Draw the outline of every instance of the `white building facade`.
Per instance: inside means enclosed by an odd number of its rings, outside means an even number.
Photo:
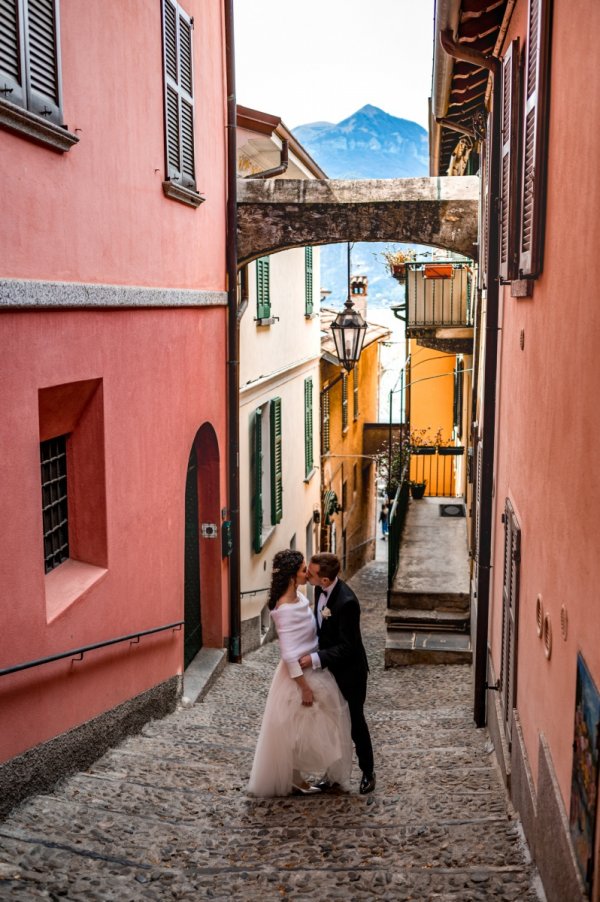
[[[277,551],[292,547],[308,557],[318,550],[320,496],[319,461],[320,438],[319,429],[320,294],[319,248],[295,248],[258,259],[247,267],[241,278],[244,312],[240,324],[240,511],[242,654],[257,647],[268,635],[270,618],[266,607],[272,560]],[[281,163],[283,141],[287,142],[289,157],[287,169],[275,178],[322,178],[326,177],[277,117],[238,107],[238,165],[240,178],[277,167]]]

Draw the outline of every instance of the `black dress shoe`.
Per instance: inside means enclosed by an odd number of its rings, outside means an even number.
[[[374,773],[369,775],[370,774],[363,773],[359,789],[360,794],[367,794],[371,792],[375,789],[376,783],[376,777]]]

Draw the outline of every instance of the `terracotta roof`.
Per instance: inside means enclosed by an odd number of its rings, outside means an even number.
[[[434,48],[434,76],[430,138],[430,167],[432,175],[445,175],[448,171],[452,156],[457,145],[463,138],[462,133],[449,127],[454,124],[460,130],[475,133],[474,119],[485,117],[486,97],[490,75],[488,70],[460,60],[450,60],[440,43],[439,33],[449,27],[453,32],[455,41],[466,48],[485,55],[498,56],[501,51],[507,24],[504,20],[511,13],[514,4],[507,0],[451,0],[447,5],[439,3],[436,13]]]

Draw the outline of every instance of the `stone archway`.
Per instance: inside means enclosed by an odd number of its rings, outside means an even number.
[[[260,180],[238,179],[238,264],[243,266],[260,256],[299,246],[332,244],[349,241],[384,241],[420,244],[442,248],[477,259],[479,180],[477,176],[377,180]]]

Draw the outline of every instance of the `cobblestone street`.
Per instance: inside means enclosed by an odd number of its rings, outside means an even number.
[[[509,808],[486,730],[475,730],[471,715],[471,676],[469,666],[420,666],[384,671],[385,562],[366,566],[352,582],[363,605],[363,630],[372,669],[366,710],[375,748],[378,785],[374,794],[364,797],[357,792],[360,774],[355,764],[352,794],[253,800],[244,793],[264,703],[279,650],[275,644],[246,656],[242,666],[228,665],[202,702],[157,721],[50,794],[37,796],[17,809],[0,826],[0,900],[62,899],[77,900],[278,900],[372,899],[459,902],[471,900],[539,900],[544,898],[524,843],[519,822]]]

